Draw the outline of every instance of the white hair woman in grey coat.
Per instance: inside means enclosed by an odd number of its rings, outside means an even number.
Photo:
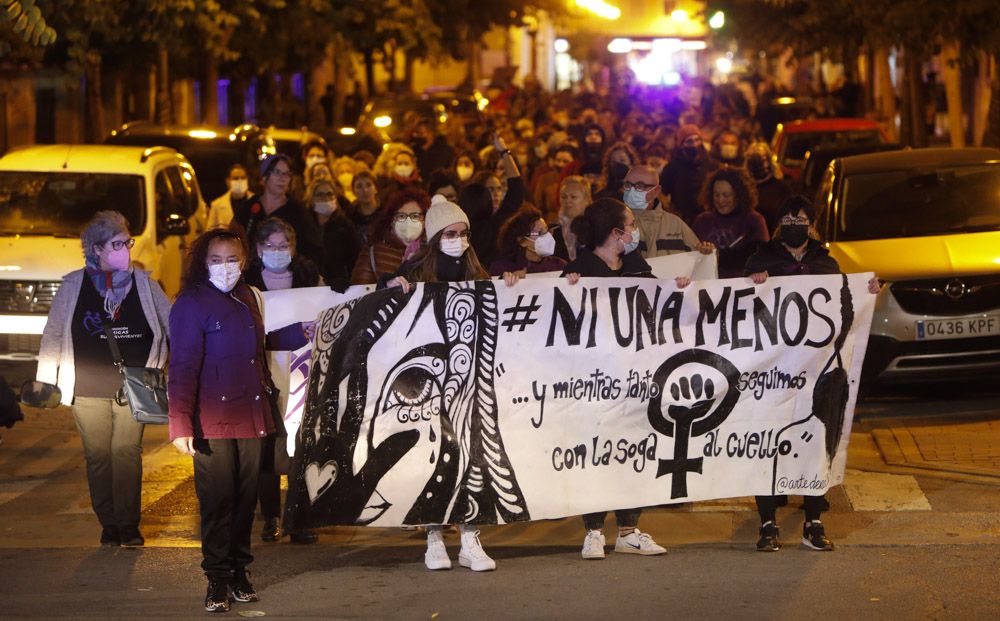
[[[139,530],[142,468],[141,449],[143,425],[134,420],[128,405],[119,405],[115,397],[122,383],[107,341],[105,325],[110,327],[127,366],[162,368],[166,364],[169,302],[160,286],[144,271],[132,268],[130,254],[133,243],[127,220],[117,211],[99,211],[86,226],[80,238],[86,266],[64,276],[54,298],[42,336],[36,379],[60,386],[64,405],[70,405],[83,442],[92,507],[102,526],[101,545],[142,546],[145,540]]]

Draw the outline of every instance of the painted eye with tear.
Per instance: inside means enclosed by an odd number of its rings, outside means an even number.
[[[390,375],[381,410],[384,415],[392,416],[401,423],[413,423],[421,421],[429,421],[440,414],[442,393],[440,381],[445,369],[444,360],[435,357],[423,356],[405,361]]]

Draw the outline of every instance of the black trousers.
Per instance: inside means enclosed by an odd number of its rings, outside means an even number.
[[[638,521],[642,511],[641,507],[634,509],[615,510],[615,515],[618,527],[637,527]],[[598,513],[586,514],[583,517],[583,521],[586,528],[590,530],[599,530],[603,528],[607,512],[596,512]]]
[[[769,521],[775,522],[777,503],[777,496],[756,496],[755,498],[761,522],[763,524]],[[819,496],[803,496],[804,504],[805,521],[810,521],[819,519],[825,505],[824,498],[824,494]]]
[[[256,438],[244,439],[195,439],[194,473],[195,485],[200,507],[203,562],[202,567],[207,577],[215,579],[228,579],[233,571],[245,569],[253,560],[251,552],[251,534],[257,497],[263,440]]]

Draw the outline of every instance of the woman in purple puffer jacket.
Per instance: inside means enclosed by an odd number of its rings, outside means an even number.
[[[203,561],[202,565],[209,582],[204,608],[210,612],[228,612],[231,600],[249,602],[259,599],[248,579],[247,566],[252,562],[251,535],[264,439],[276,430],[270,397],[274,389],[266,364],[265,349],[295,349],[305,344],[314,325],[295,323],[265,336],[259,294],[245,283],[241,276],[246,259],[246,247],[240,229],[213,229],[199,236],[190,249],[181,290],[169,315],[171,350],[168,378],[170,440],[181,453],[193,455],[196,491],[200,507]]]

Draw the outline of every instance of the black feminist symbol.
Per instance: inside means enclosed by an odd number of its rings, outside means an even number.
[[[533,295],[530,302],[526,305],[523,301],[524,295],[519,295],[515,305],[504,310],[503,314],[510,317],[504,320],[501,325],[507,329],[507,332],[511,332],[518,327],[520,332],[524,332],[526,326],[536,323],[537,319],[534,318],[534,314],[541,308],[537,303],[538,299],[538,295]]]
[[[650,399],[647,416],[652,428],[674,439],[674,453],[672,459],[659,459],[657,478],[671,474],[671,498],[687,497],[687,472],[702,473],[703,457],[688,458],[689,439],[693,436],[700,436],[717,427],[727,418],[739,397],[740,392],[736,386],[740,373],[731,362],[715,353],[703,350],[693,349],[680,352],[666,361],[655,371],[654,382],[659,388],[658,394]],[[666,381],[675,370],[688,363],[701,364],[721,373],[726,379],[728,384],[725,396],[716,404],[716,388],[711,379],[705,380],[697,373],[673,383],[668,392],[665,388]],[[665,415],[660,405],[664,394],[669,394],[675,401],[696,399],[691,405],[669,404]]]

